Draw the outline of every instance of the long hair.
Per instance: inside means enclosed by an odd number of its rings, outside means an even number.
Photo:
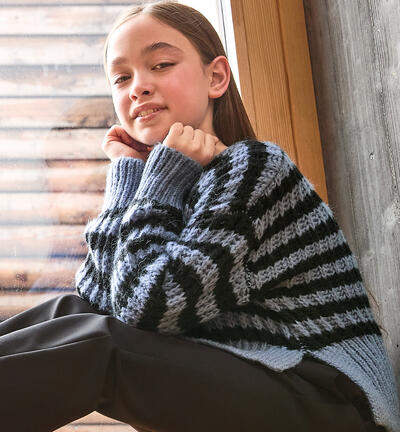
[[[108,82],[107,69],[107,51],[110,38],[114,31],[125,22],[141,14],[147,14],[181,32],[192,44],[199,54],[204,65],[210,64],[214,58],[221,55],[226,57],[225,51],[217,33],[208,20],[199,12],[193,8],[173,1],[151,3],[132,7],[122,13],[116,20],[106,39],[104,47],[104,69]],[[246,139],[256,139],[255,133],[251,125],[233,77],[231,74],[229,86],[223,96],[214,100],[213,119],[213,127],[216,134],[225,145],[229,146],[238,141]]]

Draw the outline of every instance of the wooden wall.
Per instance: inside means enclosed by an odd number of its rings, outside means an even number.
[[[83,232],[87,220],[99,214],[103,198],[106,171],[109,161],[101,150],[101,143],[106,131],[116,120],[109,91],[102,68],[102,49],[106,35],[117,15],[135,2],[131,0],[97,1],[91,0],[58,1],[44,0],[2,0],[0,8],[0,274],[0,320],[61,293],[74,291],[74,274],[87,253]],[[64,428],[58,431],[132,431],[131,427],[94,413]]]
[[[313,74],[330,204],[357,257],[366,286],[378,301],[379,309],[370,296],[378,322],[389,332],[384,337],[396,375],[400,392],[400,236],[400,45],[400,4],[398,0],[371,0],[358,2],[351,0],[304,0]]]

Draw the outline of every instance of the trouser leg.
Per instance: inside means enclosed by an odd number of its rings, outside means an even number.
[[[118,333],[118,346],[129,348],[118,350],[118,361],[113,364],[116,393],[109,407],[103,406],[99,411],[144,430],[162,432],[242,432],[253,431],[310,432],[365,432],[362,420],[356,410],[337,393],[317,387],[303,379],[293,371],[278,373],[271,371],[260,365],[248,362],[224,351],[192,342],[154,333],[147,335],[137,333],[136,343],[141,349],[130,352],[127,333]]]
[[[0,406],[0,423],[2,429],[21,432],[33,432],[50,431],[81,417],[95,410],[103,392],[107,372],[115,347],[108,331],[107,317],[89,312],[91,309],[86,302],[76,296],[62,296],[12,318],[0,324],[0,380],[2,399]]]
[[[60,317],[77,313],[96,313],[89,303],[76,295],[61,295],[20,313],[0,323],[0,336],[10,333],[17,330],[50,320],[54,318]]]
[[[328,390],[315,387],[290,370],[279,374],[238,358],[221,350],[178,338],[139,330],[124,324],[112,317],[95,314],[88,304],[77,296],[61,296],[0,324],[0,382],[5,403],[0,404],[0,421],[4,429],[22,432],[43,432],[53,430],[94,410],[143,430],[162,432],[224,432],[239,432],[251,430],[275,430],[291,432],[333,431],[350,432],[365,432],[356,411],[339,397]]]

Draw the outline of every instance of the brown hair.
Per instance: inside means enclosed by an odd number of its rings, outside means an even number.
[[[172,1],[168,1],[135,6],[123,12],[116,20],[106,39],[104,47],[104,70],[108,81],[107,70],[107,52],[110,36],[122,24],[140,14],[147,14],[181,32],[192,44],[199,54],[204,65],[210,64],[214,58],[221,55],[226,57],[225,51],[217,33],[208,20],[198,11],[188,6]],[[238,141],[246,139],[256,139],[255,134],[248,117],[233,77],[232,75],[228,88],[224,95],[214,101],[213,126],[216,134],[225,145],[229,146]]]

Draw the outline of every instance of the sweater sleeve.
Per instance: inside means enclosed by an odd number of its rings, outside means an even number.
[[[240,177],[239,167],[234,166],[228,173],[230,148],[217,157],[218,170],[208,170],[210,190],[200,190],[193,214],[185,221],[183,215],[185,200],[202,172],[202,168],[197,162],[173,149],[158,144],[152,151],[147,161],[139,187],[129,209],[124,215],[118,231],[118,239],[111,277],[111,302],[114,316],[122,321],[138,328],[172,334],[181,334],[247,302],[249,291],[245,268],[245,258],[248,252],[248,240],[246,236],[249,225],[249,217],[245,210],[245,201],[229,193],[230,185],[224,186],[224,181],[236,183]]]
[[[112,315],[112,308],[110,300],[110,278],[115,250],[116,238],[124,211],[133,199],[139,184],[145,164],[141,159],[122,157],[111,163],[108,171],[103,205],[99,216],[89,222],[85,227],[84,234],[88,249],[85,261],[81,265],[75,275],[75,286],[79,295],[90,302],[93,307],[100,312]]]

